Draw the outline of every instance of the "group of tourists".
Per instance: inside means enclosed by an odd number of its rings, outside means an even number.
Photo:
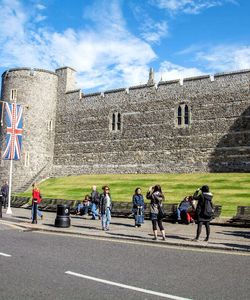
[[[209,241],[210,231],[210,222],[213,216],[214,209],[212,200],[213,196],[206,184],[200,188],[196,190],[193,196],[187,196],[182,200],[177,208],[176,214],[176,218],[178,222],[183,222],[187,224],[197,221],[197,229],[196,236],[194,241],[198,241],[200,236],[203,224],[205,225],[206,231],[206,236],[205,241]],[[152,222],[152,227],[154,236],[153,240],[158,240],[157,224],[161,232],[162,238],[165,241],[165,231],[162,222],[165,216],[163,206],[163,202],[165,198],[160,185],[154,185],[156,186],[150,187],[145,197],[150,200],[150,218]],[[143,197],[141,193],[141,189],[137,188],[133,197],[133,211],[135,218],[135,226],[139,228],[144,221],[144,208],[145,206]]]
[[[209,241],[210,231],[210,222],[213,216],[213,205],[212,200],[213,196],[206,184],[200,188],[196,190],[193,196],[186,196],[180,203],[176,212],[176,218],[178,222],[184,221],[186,224],[197,222],[197,231],[194,241],[198,241],[200,236],[203,224],[205,225],[206,231],[206,236],[205,241]],[[81,203],[75,208],[75,214],[81,215],[90,214],[94,220],[99,219],[101,220],[102,230],[108,231],[111,222],[112,200],[109,187],[106,185],[102,187],[102,193],[98,193],[96,186],[93,186],[90,195],[86,195]],[[152,225],[154,240],[158,240],[158,227],[160,231],[162,239],[166,240],[164,227],[162,222],[165,216],[163,202],[165,199],[162,189],[160,185],[157,185],[150,187],[146,194],[146,198],[150,201],[150,218]],[[132,212],[134,216],[135,223],[135,227],[141,227],[144,222],[144,215],[145,207],[144,198],[140,187],[137,187],[132,198]],[[38,206],[41,201],[41,194],[36,184],[33,184],[32,199],[37,199]],[[38,208],[37,212],[41,219],[44,217]]]
[[[80,215],[90,214],[91,215],[93,220],[100,219],[101,219],[102,225],[102,230],[107,230],[108,232],[111,219],[112,199],[110,193],[109,187],[106,185],[102,187],[103,192],[100,195],[96,187],[97,186],[93,186],[90,195],[85,195],[84,199],[82,203],[78,204],[75,210],[75,214]]]

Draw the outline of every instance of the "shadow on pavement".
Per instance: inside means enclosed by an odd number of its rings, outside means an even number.
[[[231,235],[244,238],[250,239],[250,232],[238,231],[224,231],[222,232],[218,232],[218,234],[229,235]]]
[[[248,250],[250,250],[250,246],[248,245],[242,245],[231,243],[224,243],[222,244],[228,247],[232,247],[239,250],[243,250],[242,249],[250,251]]]
[[[88,226],[80,225],[70,225],[73,227],[85,229],[97,230],[101,230],[101,227]]]
[[[132,238],[145,239],[145,237],[136,235],[131,235],[125,234],[117,233],[105,232],[109,235],[118,236],[122,237],[120,236],[125,237]]]
[[[185,240],[190,241],[190,237],[185,237],[174,235],[172,235],[166,234],[166,238],[170,238],[174,239]]]
[[[18,216],[14,216],[14,218],[23,219],[27,220],[31,220],[31,217]]]
[[[115,225],[129,227],[133,227],[133,228],[136,226],[129,224],[119,223],[115,222],[111,222],[112,225]]]
[[[55,227],[54,224],[48,223],[50,224],[46,223],[41,224],[47,226],[51,227]]]

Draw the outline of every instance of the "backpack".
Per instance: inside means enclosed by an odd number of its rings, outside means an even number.
[[[204,216],[210,218],[213,216],[214,212],[213,205],[212,207],[212,202],[210,200],[206,199],[204,199]]]

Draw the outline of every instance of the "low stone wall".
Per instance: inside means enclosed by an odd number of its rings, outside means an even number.
[[[39,205],[39,209],[43,210],[44,211],[56,212],[57,206],[58,204],[69,205],[71,210],[72,210],[82,201],[78,200],[69,200],[59,199],[43,198],[41,203]],[[23,197],[13,196],[11,201],[11,205],[12,207],[21,208],[31,208],[32,204],[32,200],[31,197]]]
[[[58,204],[65,205],[70,205],[70,211],[73,212],[75,208],[82,201],[78,200],[71,200],[57,199],[43,198],[41,203],[39,205],[39,209],[44,210],[42,211],[56,212]],[[132,202],[113,202],[112,211],[112,216],[117,217],[131,217],[132,213]],[[19,208],[31,208],[32,204],[30,197],[21,197],[13,196],[12,199],[11,206]],[[175,216],[178,205],[177,203],[172,204],[164,203],[163,208],[164,206],[164,211],[166,215],[165,220],[167,221],[171,221],[175,220]],[[222,206],[216,204],[215,208],[214,217],[217,218],[221,215]],[[144,210],[145,219],[149,219],[150,214],[150,210],[149,203],[146,203],[145,206],[145,212]]]

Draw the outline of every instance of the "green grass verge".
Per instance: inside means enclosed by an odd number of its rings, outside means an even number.
[[[197,188],[205,184],[209,185],[211,191],[214,195],[214,204],[223,205],[222,216],[234,216],[238,205],[250,206],[250,173],[210,173],[204,174],[113,174],[89,175],[71,176],[49,179],[39,184],[43,197],[50,198],[77,200],[83,199],[84,195],[90,193],[91,185],[97,185],[99,191],[101,191],[101,187],[106,184],[110,186],[112,197],[114,201],[130,201],[136,187],[141,187],[143,193],[145,196],[148,187],[159,183],[162,187],[168,203],[177,203],[181,201],[185,195],[192,195]],[[31,196],[31,188],[24,193],[17,195],[24,196]]]

